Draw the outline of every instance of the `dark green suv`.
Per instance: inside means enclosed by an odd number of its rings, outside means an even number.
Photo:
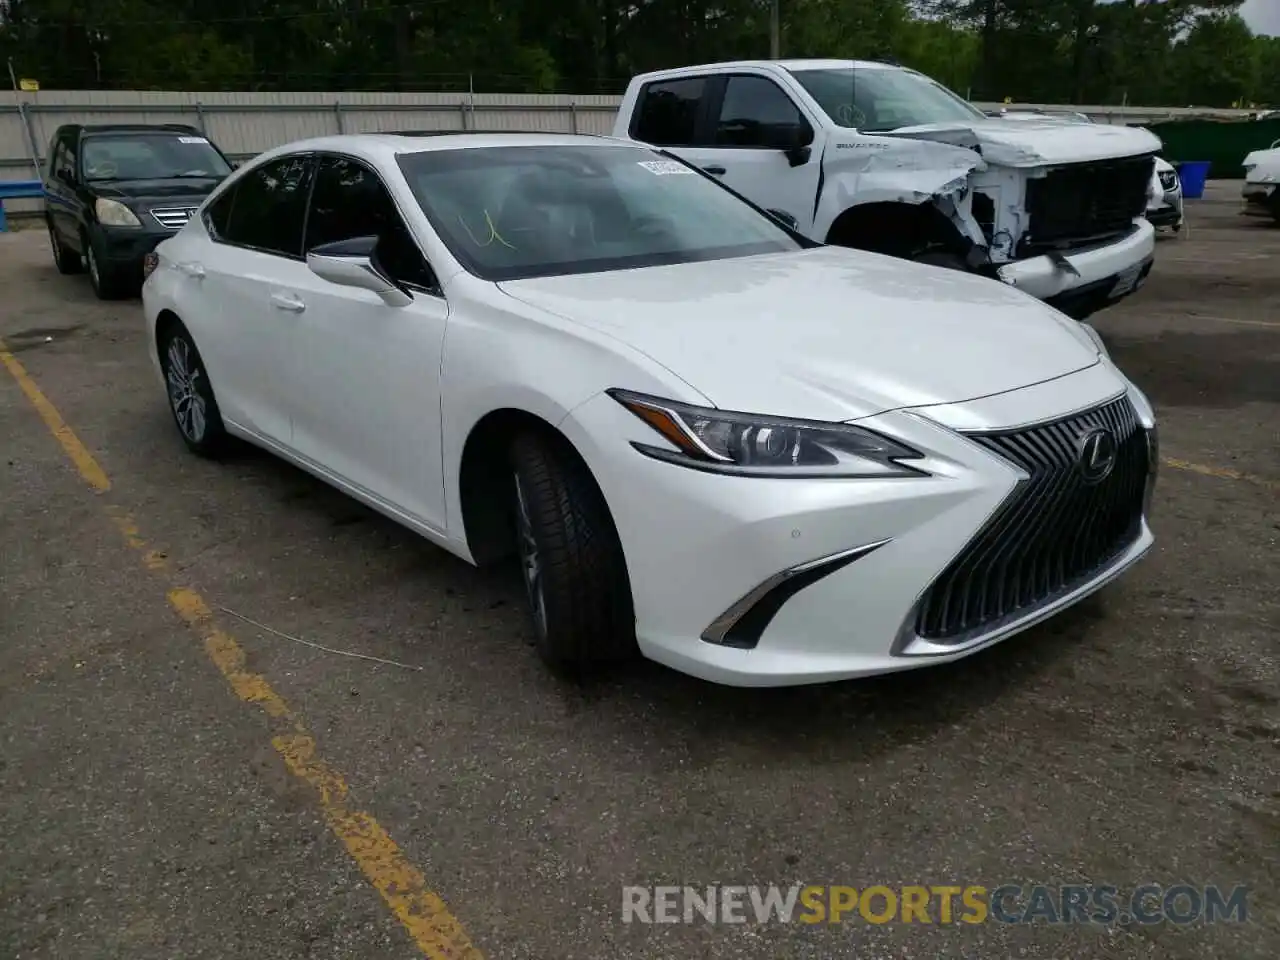
[[[55,262],[60,272],[71,275],[86,269],[95,293],[103,300],[135,295],[142,280],[142,260],[156,245],[182,228],[204,200],[233,167],[224,154],[196,128],[177,124],[157,125],[67,125],[59,128],[52,139],[44,182],[47,220]]]

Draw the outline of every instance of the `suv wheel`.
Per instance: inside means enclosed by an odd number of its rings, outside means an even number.
[[[130,291],[128,284],[116,268],[102,258],[91,236],[86,235],[83,244],[87,269],[91,285],[97,297],[103,300],[114,300],[121,299],[129,295]]]
[[[47,222],[51,247],[55,265],[59,273],[64,275],[77,274],[83,271],[83,263],[80,254],[66,248],[57,234],[52,222]]]
[[[513,503],[519,556],[539,654],[554,669],[579,674],[593,667],[630,658],[636,648],[632,595],[621,544],[602,495],[583,464],[560,444],[534,432],[517,437],[511,448]]]

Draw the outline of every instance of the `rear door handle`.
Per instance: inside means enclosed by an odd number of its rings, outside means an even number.
[[[305,304],[298,298],[288,294],[277,293],[271,295],[270,299],[275,308],[287,311],[298,313],[303,312],[306,308]]]
[[[189,277],[196,279],[203,279],[205,276],[205,271],[202,265],[198,263],[185,262],[187,263],[176,263],[176,268]]]
[[[727,171],[723,166],[709,166],[703,167],[703,170],[711,175],[718,176],[724,175]]]

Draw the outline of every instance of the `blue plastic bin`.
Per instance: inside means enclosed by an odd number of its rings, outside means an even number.
[[[1211,161],[1188,161],[1177,165],[1178,174],[1180,179],[1184,198],[1193,199],[1199,199],[1203,197],[1206,182],[1211,165]]]

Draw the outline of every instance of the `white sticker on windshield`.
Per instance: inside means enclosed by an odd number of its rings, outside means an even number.
[[[209,142],[206,138],[194,136],[183,136],[179,138],[179,142],[185,144],[204,144]]]
[[[638,164],[656,175],[692,175],[694,171],[680,163],[673,161],[662,160],[658,161],[640,161]]]

